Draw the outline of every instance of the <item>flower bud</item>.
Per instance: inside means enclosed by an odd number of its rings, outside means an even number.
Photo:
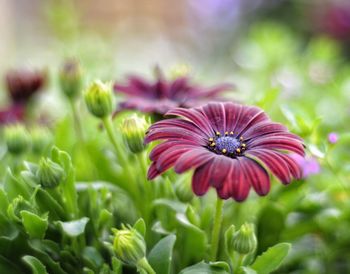
[[[113,245],[115,253],[118,259],[127,264],[135,266],[139,263],[138,262],[144,258],[146,254],[146,245],[144,239],[140,233],[134,228],[130,228],[122,227],[122,230],[113,229],[114,234],[115,233]]]
[[[31,133],[32,147],[32,151],[36,154],[41,154],[52,142],[52,138],[53,138],[51,133],[47,128],[41,127],[35,127],[29,132]]]
[[[231,243],[234,250],[241,254],[247,254],[254,251],[256,249],[257,245],[257,240],[254,232],[254,228],[252,224],[246,223],[241,226],[241,228],[234,235]]]
[[[122,135],[125,142],[127,146],[132,153],[137,153],[142,152],[145,148],[144,139],[147,128],[148,130],[149,124],[145,119],[144,117],[139,117],[135,114],[125,119],[123,122],[121,129]]]
[[[225,249],[228,256],[232,256],[235,250],[233,248],[233,243],[232,245],[233,238],[235,234],[235,227],[236,226],[232,225],[226,230],[225,235]]]
[[[59,185],[59,184],[63,178],[64,174],[64,169],[58,164],[54,162],[47,158],[42,158],[39,163],[38,170],[37,169],[36,175],[38,182],[45,188],[54,188]]]
[[[76,97],[81,91],[82,85],[82,70],[80,64],[77,60],[67,60],[63,65],[60,71],[59,76],[59,81],[62,92],[69,98],[71,99]]]
[[[20,124],[15,124],[17,125],[10,125],[5,128],[5,139],[7,147],[9,152],[13,154],[18,155],[22,153],[27,150],[30,144],[30,137],[27,131],[24,126]]]
[[[328,142],[331,144],[336,144],[338,141],[339,137],[337,133],[333,132],[332,132],[328,134]]]
[[[103,118],[111,114],[112,110],[112,98],[111,85],[107,84],[100,82],[102,81],[96,80],[88,87],[85,93],[85,100],[87,107],[91,113],[95,116],[99,118]]]
[[[176,195],[180,201],[184,202],[188,202],[192,200],[194,196],[193,193],[191,185],[190,180],[177,180],[174,185]]]

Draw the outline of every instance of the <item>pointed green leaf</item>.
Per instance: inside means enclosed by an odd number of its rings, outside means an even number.
[[[161,273],[166,274],[170,273],[172,258],[173,250],[176,239],[176,236],[172,234],[160,240],[154,247],[151,251],[148,257],[149,262],[154,270],[157,272],[155,273]]]
[[[135,223],[133,227],[143,236],[145,236],[146,230],[146,225],[143,219],[141,218],[139,219],[135,222]]]
[[[47,215],[44,219],[35,214],[26,210],[21,210],[20,214],[22,218],[22,222],[25,229],[31,238],[40,238],[40,239],[44,238],[48,225],[48,220]]]
[[[197,264],[186,268],[182,270],[179,274],[230,274],[226,270],[220,267],[215,266],[202,262],[201,262]]]
[[[291,246],[289,243],[280,243],[270,248],[259,256],[257,258],[251,267],[253,269],[259,274],[266,274],[270,273],[278,268],[289,253]]]
[[[46,270],[46,267],[36,258],[32,256],[27,255],[27,256],[22,257],[22,259],[31,269],[32,270],[32,274],[48,274]]]

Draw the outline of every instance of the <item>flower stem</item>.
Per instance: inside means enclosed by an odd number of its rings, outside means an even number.
[[[142,259],[138,261],[137,266],[137,268],[139,268],[143,270],[148,274],[156,274],[156,273],[151,266],[145,257],[142,258]]]
[[[215,216],[213,229],[212,233],[211,244],[211,261],[216,261],[217,256],[218,244],[219,246],[220,233],[222,221],[223,201],[223,200],[218,197],[217,196],[216,205],[216,211]]]
[[[71,106],[74,122],[74,124],[76,132],[78,139],[82,142],[84,142],[84,139],[83,132],[80,120],[77,109],[76,105],[74,101],[70,99],[69,101]]]

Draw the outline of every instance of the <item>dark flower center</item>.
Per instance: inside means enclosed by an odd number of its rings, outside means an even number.
[[[208,148],[212,151],[218,154],[222,154],[231,157],[235,158],[237,156],[241,156],[246,149],[246,145],[243,141],[243,137],[235,136],[236,135],[232,132],[225,132],[223,136],[220,132],[216,132],[216,136],[214,137],[209,138],[209,141]]]

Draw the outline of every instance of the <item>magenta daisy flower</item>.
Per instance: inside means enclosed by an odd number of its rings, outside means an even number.
[[[276,176],[283,184],[289,184],[293,178],[299,179],[303,175],[299,164],[288,154],[294,152],[304,157],[304,147],[302,139],[289,132],[286,127],[281,124],[272,122],[263,110],[256,107],[239,105],[229,102],[224,103],[210,103],[202,107],[187,109],[178,108],[167,112],[167,115],[178,116],[178,118],[172,118],[157,122],[150,127],[145,138],[146,143],[158,140],[165,140],[154,148],[150,154],[150,158],[153,162],[148,171],[148,179],[153,179],[173,166],[176,173],[182,173],[190,169],[195,169],[192,179],[192,187],[195,194],[199,196],[204,195],[208,190],[210,186],[216,189],[219,197],[223,199],[233,198],[237,201],[244,201],[247,197],[251,187],[262,197],[270,191],[270,179],[269,172]]]
[[[0,125],[14,123],[20,121],[22,121],[24,118],[24,114],[25,110],[23,106],[19,104],[20,105],[14,105],[6,109],[0,110]]]
[[[7,73],[6,78],[6,82],[9,94],[14,104],[19,104],[26,103],[35,93],[41,89],[44,83],[46,77],[44,72],[26,69],[20,69],[18,70],[12,70]]]
[[[143,78],[135,75],[129,76],[126,84],[114,83],[114,92],[126,94],[127,99],[119,104],[119,111],[127,109],[138,110],[142,112],[158,114],[162,115],[171,109],[178,107],[184,107],[186,108],[200,105],[204,102],[219,100],[219,96],[220,94],[233,88],[233,86],[229,84],[223,84],[208,88],[192,84],[189,78],[185,76],[180,77],[170,81],[166,80],[162,73],[158,70],[157,78],[153,83]]]

